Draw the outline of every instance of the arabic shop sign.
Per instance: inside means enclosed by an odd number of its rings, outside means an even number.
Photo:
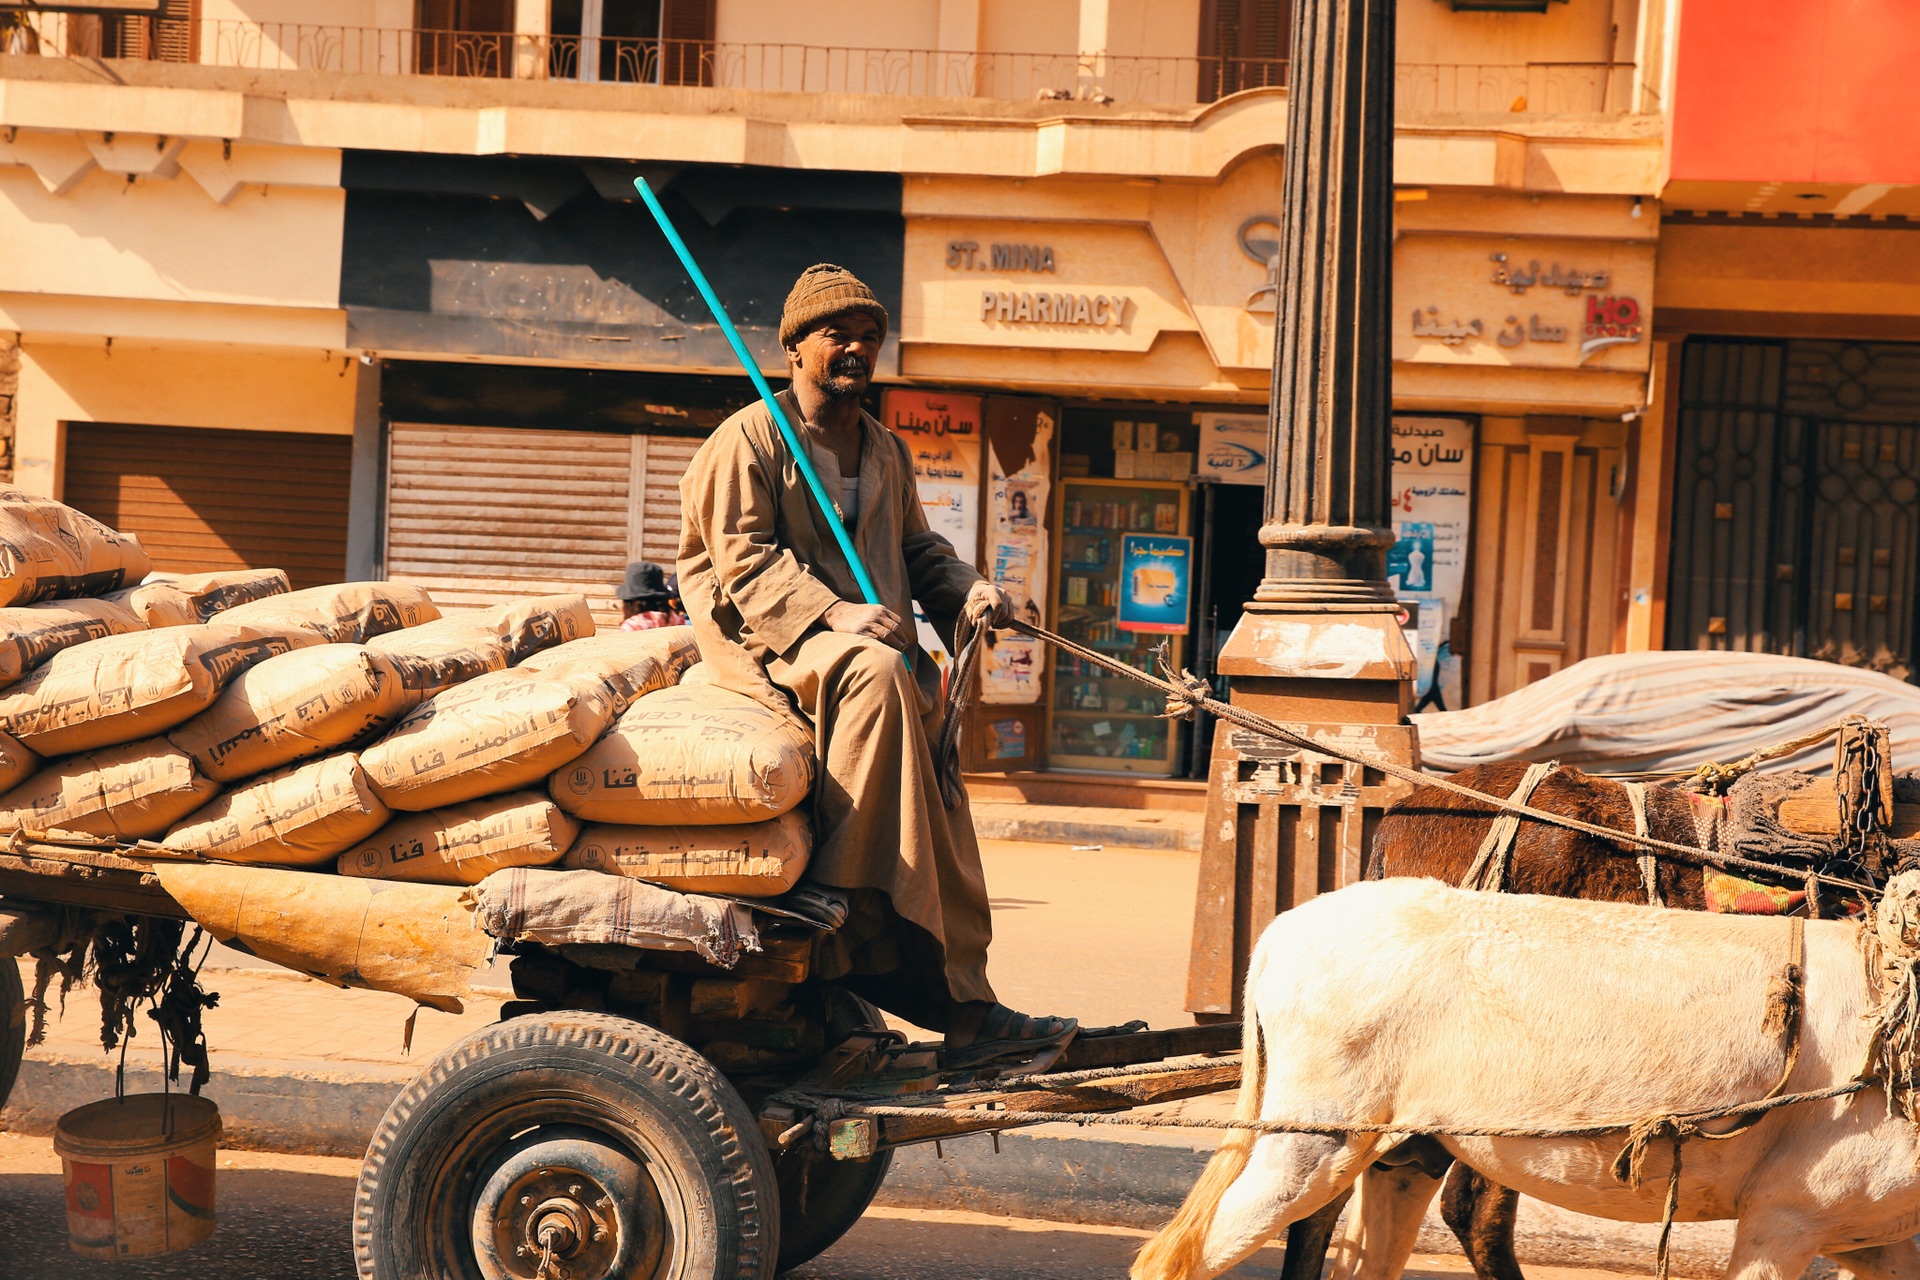
[[[1419,237],[1396,252],[1395,272],[1401,313],[1409,322],[1396,344],[1395,359],[1406,361],[1572,368],[1588,364],[1612,348],[1646,342],[1645,311],[1640,301],[1651,282],[1651,247],[1632,243],[1557,242],[1544,241],[1547,252],[1493,251],[1462,236]]]

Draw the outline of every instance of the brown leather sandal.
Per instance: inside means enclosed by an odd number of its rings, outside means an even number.
[[[1064,1048],[1079,1031],[1078,1019],[1051,1017],[1030,1017],[997,1002],[987,1010],[982,1020],[977,1039],[964,1047],[943,1049],[941,1063],[948,1070],[964,1070],[1005,1059],[1034,1057],[1046,1050]]]

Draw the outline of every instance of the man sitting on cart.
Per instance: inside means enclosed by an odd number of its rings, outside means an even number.
[[[758,402],[729,417],[700,448],[682,482],[683,524],[678,566],[680,592],[703,658],[718,683],[804,722],[812,733],[822,774],[815,789],[811,880],[849,892],[851,916],[835,934],[826,972],[884,1009],[945,1034],[948,1066],[961,1067],[1038,1053],[1072,1038],[1077,1021],[1019,1014],[997,1001],[984,971],[992,924],[978,848],[967,803],[950,810],[943,803],[929,744],[936,738],[942,712],[939,669],[918,643],[911,603],[917,599],[936,624],[968,610],[999,625],[1009,620],[1010,600],[929,528],[915,488],[908,448],[861,407],[890,317],[869,288],[841,267],[821,263],[802,273],[785,303],[779,331],[792,382],[778,397],[884,602],[869,605],[768,409]]]

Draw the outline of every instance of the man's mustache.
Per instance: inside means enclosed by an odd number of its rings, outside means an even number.
[[[838,377],[870,377],[871,371],[866,362],[857,355],[845,355],[829,363],[828,370],[831,375]]]

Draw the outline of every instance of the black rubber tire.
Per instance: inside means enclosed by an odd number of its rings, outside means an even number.
[[[781,1205],[781,1226],[778,1268],[783,1273],[813,1259],[843,1237],[859,1220],[882,1185],[891,1163],[892,1151],[881,1151],[867,1161],[835,1161],[809,1143],[803,1143],[775,1159]],[[842,989],[831,996],[830,1039],[834,1043],[858,1030],[886,1030],[886,1019],[878,1008]]]
[[[24,1052],[27,1029],[27,1012],[24,989],[16,960],[9,956],[0,956],[0,1109],[4,1107],[17,1078]]]
[[[356,1263],[362,1280],[482,1280],[486,1275],[468,1230],[489,1164],[543,1125],[563,1136],[587,1128],[612,1138],[635,1157],[662,1202],[668,1242],[657,1266],[644,1269],[644,1280],[770,1280],[779,1254],[778,1192],[769,1153],[753,1115],[732,1085],[695,1051],[658,1030],[622,1017],[571,1011],[524,1016],[490,1026],[449,1047],[412,1081],[387,1110],[370,1144],[356,1193],[353,1228]],[[575,1267],[576,1280],[612,1280],[612,1274],[585,1274]],[[523,1264],[510,1263],[495,1275],[517,1275]]]

